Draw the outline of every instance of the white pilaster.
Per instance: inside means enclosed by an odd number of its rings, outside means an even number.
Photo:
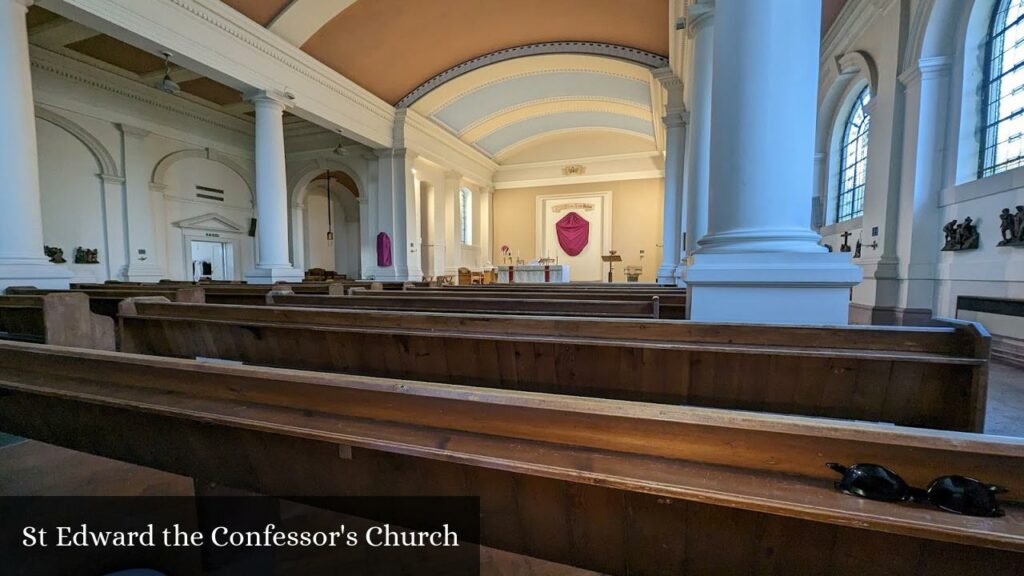
[[[422,279],[420,256],[415,243],[416,220],[415,215],[416,206],[415,177],[412,171],[415,155],[404,148],[377,150],[377,184],[374,202],[376,210],[376,229],[371,233],[375,249],[377,235],[381,232],[387,233],[391,240],[392,250],[392,265],[388,267],[375,266],[374,279],[397,281],[418,281]],[[376,264],[376,252],[374,251],[374,264]]]
[[[127,260],[123,275],[126,280],[141,282],[155,282],[164,277],[163,269],[159,262],[159,256],[162,251],[157,249],[156,235],[155,231],[157,226],[163,226],[163,222],[156,221],[153,203],[153,194],[150,189],[150,167],[147,162],[145,147],[149,131],[125,124],[116,125],[122,134],[122,146],[125,170],[125,202],[128,236],[128,249]]]
[[[25,14],[31,0],[0,0],[0,134],[4,140],[0,147],[0,289],[17,285],[31,285],[43,288],[66,288],[72,275],[70,271],[51,263],[44,255],[37,144]]]
[[[288,216],[286,170],[283,124],[283,113],[289,102],[280,95],[264,92],[260,92],[248,97],[255,107],[255,145],[257,238],[258,260],[255,268],[247,272],[246,279],[251,283],[273,283],[279,281],[302,281],[303,272],[293,267],[288,256]]]
[[[492,207],[493,187],[489,186],[485,186],[480,189],[479,215],[478,219],[479,225],[479,241],[480,257],[479,265],[483,266],[492,260]]]
[[[861,272],[846,253],[827,253],[810,227],[820,28],[820,0],[810,0],[797,11],[790,0],[761,0],[757,2],[721,2],[716,5],[711,121],[710,190],[714,190],[708,210],[708,234],[702,239],[685,274],[690,293],[690,318],[703,321],[809,324],[847,324],[849,289],[861,280]]]
[[[714,39],[714,0],[704,0],[689,6],[687,14],[687,31],[693,42],[691,64],[688,69],[689,111],[689,125],[687,131],[686,157],[685,216],[685,241],[682,251],[685,259],[696,249],[698,240],[706,235],[710,168],[711,108],[712,70]],[[680,276],[684,275],[681,269]]]
[[[666,149],[663,200],[663,240],[662,261],[657,273],[657,283],[665,285],[676,284],[676,275],[680,261],[682,238],[681,226],[684,219],[684,171],[686,128],[688,119],[683,100],[683,84],[680,78],[669,68],[654,70],[654,76],[666,90],[667,96],[666,114],[663,118],[666,136]]]
[[[461,244],[459,236],[458,218],[459,216],[458,195],[462,180],[462,174],[453,171],[445,172],[443,196],[444,232],[446,246],[445,259],[445,275],[452,275],[457,274],[461,258]]]

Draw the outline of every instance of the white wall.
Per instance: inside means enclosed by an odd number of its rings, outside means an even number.
[[[845,119],[849,94],[870,81],[874,87],[865,213],[863,218],[837,224],[826,219],[821,230],[823,241],[838,249],[843,231],[852,231],[851,246],[861,237],[865,245],[860,260],[866,280],[852,292],[855,309],[876,311],[875,320],[919,323],[930,314],[952,316],[958,294],[1024,298],[1024,250],[997,246],[999,239],[999,210],[1024,203],[1024,168],[977,180],[978,68],[984,43],[978,36],[979,22],[971,10],[983,15],[985,29],[993,0],[913,0],[909,2],[890,0],[880,2],[848,2],[832,30],[824,37],[819,92],[818,158],[815,193],[830,205],[836,198],[835,122]],[[978,251],[942,252],[942,223],[969,216],[979,227],[981,241]],[[866,246],[878,241],[877,250]]]

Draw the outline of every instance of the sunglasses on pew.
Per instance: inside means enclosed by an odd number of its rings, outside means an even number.
[[[995,495],[1008,491],[998,486],[983,483],[975,479],[958,475],[946,475],[935,479],[924,489],[912,487],[893,471],[876,464],[855,464],[847,467],[837,463],[828,463],[825,465],[843,476],[834,486],[842,492],[868,499],[889,502],[907,502],[927,503],[945,511],[971,516],[994,517],[1004,516],[1004,511],[999,508]]]

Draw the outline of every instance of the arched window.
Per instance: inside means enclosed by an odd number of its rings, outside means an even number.
[[[462,244],[468,245],[472,245],[472,194],[470,190],[466,188],[461,188],[459,194],[460,226],[460,239]]]
[[[982,96],[983,100],[982,142],[979,172],[979,178],[1024,165],[1024,0],[997,0],[992,17],[989,36],[986,47],[985,76]]]
[[[840,151],[840,169],[838,183],[837,208],[837,221],[849,220],[863,215],[866,178],[868,143],[870,124],[870,114],[868,108],[871,96],[869,87],[865,87],[856,98],[848,115],[843,133]]]

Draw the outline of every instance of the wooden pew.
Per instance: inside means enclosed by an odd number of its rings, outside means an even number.
[[[677,321],[539,317],[176,304],[124,301],[120,317],[124,351],[185,358],[211,357],[262,365],[403,378],[457,384],[653,402],[891,422],[911,426],[970,431],[983,431],[986,398],[989,336],[980,325],[964,322],[942,328],[764,326],[715,324]]]
[[[205,303],[205,292],[203,288],[193,286],[160,288],[152,284],[144,287],[136,286],[123,286],[117,287],[101,285],[97,288],[74,288],[70,290],[40,289],[33,287],[10,287],[4,292],[9,295],[40,295],[60,293],[83,293],[89,297],[89,307],[93,313],[112,318],[117,317],[119,303],[126,298],[160,296],[174,302]]]
[[[574,316],[620,318],[659,318],[659,297],[655,296],[637,300],[551,299],[492,298],[422,297],[405,292],[381,291],[378,295],[368,296],[373,291],[363,291],[346,296],[281,294],[268,296],[268,303],[284,306],[320,307],[352,309],[436,312],[527,315]]]
[[[601,300],[645,301],[657,296],[659,300],[659,318],[668,319],[686,319],[686,291],[678,291],[596,290],[450,290],[438,289],[422,289],[412,288],[403,292],[421,297],[472,299],[493,298],[512,298],[525,300],[538,299]],[[392,296],[394,294],[351,288],[348,293],[363,296]]]
[[[83,451],[275,496],[476,496],[481,503],[481,544],[612,575],[798,574],[1018,575],[1024,562],[1024,440],[835,421],[454,386],[196,362],[9,342],[0,344],[0,430]],[[958,516],[923,505],[875,502],[843,494],[832,488],[836,477],[824,463],[880,462],[917,487],[945,474],[959,473],[1007,488],[1001,519]]]
[[[104,350],[115,350],[114,320],[91,312],[88,296],[75,293],[55,293],[42,295],[0,296],[0,338]]]

